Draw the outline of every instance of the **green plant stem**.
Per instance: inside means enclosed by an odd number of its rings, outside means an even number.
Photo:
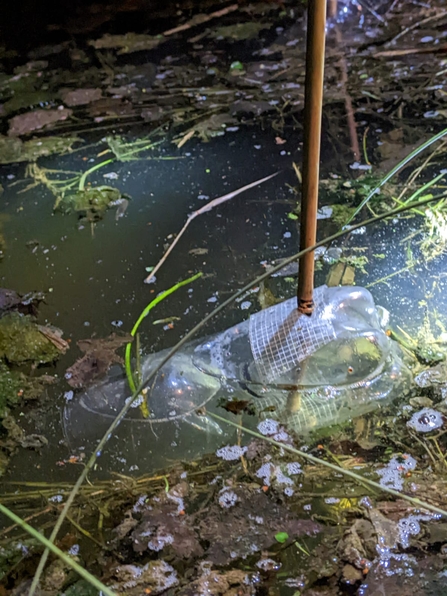
[[[439,140],[447,134],[447,128],[439,133],[422,144],[413,151],[394,167],[367,196],[360,204],[346,222],[347,226],[354,219],[361,210],[380,189],[385,184],[400,170],[404,167],[414,158],[431,145]]]
[[[106,586],[99,580],[82,567],[71,557],[61,550],[34,528],[27,523],[2,504],[0,504],[0,511],[12,521],[27,532],[33,537],[42,543],[46,548],[52,552],[68,566],[78,573],[81,577],[90,583],[94,587],[107,596],[117,596],[116,593]]]
[[[186,343],[209,321],[224,309],[252,288],[257,285],[288,264],[298,260],[305,254],[333,241],[359,228],[400,214],[407,211],[447,197],[447,192],[443,194],[392,210],[349,227],[338,232],[286,259],[273,268],[250,282],[227,299],[207,315],[184,336],[167,354],[153,371],[139,385],[133,394],[108,428],[89,459],[72,489],[56,522],[50,537],[50,542],[54,541],[73,502],[81,486],[94,466],[98,457],[137,397],[159,371],[180,348]],[[34,596],[50,550],[46,548],[41,558],[30,588],[28,596]]]
[[[402,202],[402,204],[406,204],[410,203],[414,201],[419,197],[427,190],[430,188],[440,180],[446,176],[446,172],[438,174],[435,178],[425,184],[416,191],[406,200]]]
[[[447,518],[447,511],[438,507],[425,502],[415,497],[410,496],[385,486],[383,486],[379,483],[362,476],[350,470],[330,462],[323,460],[290,445],[278,442],[257,432],[244,427],[236,423],[211,412],[207,412],[208,416],[232,426],[245,433],[267,442],[283,450],[293,453],[314,464],[326,467],[337,473],[350,477],[360,484],[366,484],[377,490],[384,492],[411,503],[414,507],[426,509]]]
[[[194,281],[203,275],[199,273],[191,277],[178,283],[161,293],[147,305],[138,318],[130,333],[131,337],[135,337],[140,325],[145,318],[154,307],[167,297],[182,287]],[[126,344],[125,353],[125,369],[128,382],[131,391],[135,394],[136,386],[133,376],[131,365],[131,342]]]
[[[87,177],[95,171],[111,163],[116,160],[113,158],[107,160],[93,166],[81,175],[79,182],[78,190],[80,191],[84,191],[85,189],[85,185]]]
[[[408,265],[404,267],[399,270],[394,272],[375,281],[365,285],[366,290],[367,289],[376,285],[380,283],[384,283],[395,276],[411,270],[416,264],[417,263],[409,265]]]

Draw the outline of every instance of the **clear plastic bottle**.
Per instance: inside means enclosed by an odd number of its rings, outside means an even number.
[[[398,346],[388,338],[383,328],[384,311],[377,308],[370,293],[363,288],[351,287],[328,288],[323,286],[315,290],[316,309],[310,318],[297,314],[296,299],[291,299],[260,312],[226,331],[188,344],[168,361],[148,384],[146,395],[150,416],[144,419],[136,399],[124,425],[152,454],[161,450],[171,458],[193,457],[215,448],[233,436],[233,430],[206,414],[213,411],[229,416],[218,404],[220,397],[252,400],[260,418],[266,416],[276,418],[298,433],[341,422],[371,410],[400,393],[408,386],[410,374],[400,357]],[[100,431],[105,429],[131,396],[125,377],[91,388],[67,405],[64,418],[67,434],[77,440],[88,435],[97,439]],[[144,359],[142,367],[143,378],[147,378],[167,354],[166,350]]]

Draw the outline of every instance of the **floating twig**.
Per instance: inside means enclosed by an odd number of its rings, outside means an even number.
[[[212,200],[199,209],[189,214],[186,222],[176,237],[163,256],[144,281],[145,283],[149,283],[166,260],[169,255],[184,233],[193,219],[202,214],[212,210],[215,207],[233,198],[249,189],[261,184],[277,175],[279,171],[266,177],[251,183],[227,194]]]

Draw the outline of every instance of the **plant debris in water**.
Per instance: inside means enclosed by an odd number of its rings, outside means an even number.
[[[5,314],[0,320],[0,357],[5,358],[8,362],[16,364],[22,364],[27,362],[31,362],[35,364],[46,364],[54,362],[60,355],[62,351],[55,343],[48,338],[45,332],[46,328],[40,328],[31,316],[14,312]]]
[[[69,213],[74,212],[78,214],[80,220],[91,222],[95,222],[101,220],[106,212],[109,208],[119,206],[123,201],[127,201],[128,197],[123,195],[118,189],[107,186],[101,186],[77,191],[76,193],[67,195],[59,202],[57,209],[65,213]]]
[[[77,360],[66,372],[65,376],[68,383],[71,387],[77,388],[86,387],[105,377],[108,370],[113,363],[124,364],[123,359],[115,351],[133,340],[131,334],[119,336],[113,333],[109,337],[101,339],[87,339],[78,341],[77,344],[81,351],[85,352],[84,356]]]

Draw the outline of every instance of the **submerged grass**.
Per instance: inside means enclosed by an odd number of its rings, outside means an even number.
[[[38,531],[23,520],[2,504],[0,504],[0,512],[6,516],[17,525],[27,531],[31,536],[39,541],[49,550],[84,579],[106,596],[117,596],[115,592],[101,582],[101,581],[91,574],[71,557],[61,550],[50,540],[49,540]]]
[[[189,278],[178,283],[161,293],[145,307],[133,327],[130,333],[131,337],[135,337],[142,322],[153,308],[167,297],[182,287],[196,280],[202,276],[201,272]],[[134,394],[137,387],[131,365],[131,341],[126,345],[125,352],[125,367],[126,375],[130,389]],[[146,401],[144,399],[142,406],[142,412],[144,417],[148,417],[149,413]],[[137,346],[137,360],[139,355],[139,351]]]
[[[387,175],[383,177],[379,184],[362,200],[360,204],[346,222],[345,225],[350,224],[358,214],[374,195],[376,195],[381,188],[396,174],[426,149],[433,144],[447,135],[447,128],[435,135],[419,146],[395,166]]]

